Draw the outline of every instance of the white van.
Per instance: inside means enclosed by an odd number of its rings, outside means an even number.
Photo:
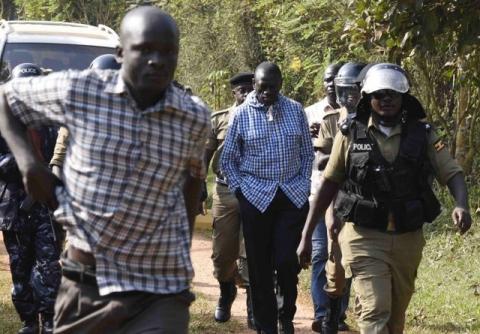
[[[68,69],[86,69],[94,58],[102,54],[114,54],[115,48],[119,42],[119,36],[110,28],[103,25],[95,26],[73,23],[41,21],[12,21],[0,20],[0,83],[9,80],[12,68],[21,63],[34,63],[47,71],[56,71]]]

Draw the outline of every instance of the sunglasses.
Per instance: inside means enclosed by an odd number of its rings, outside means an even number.
[[[371,96],[375,99],[380,100],[386,98],[387,96],[393,99],[398,98],[403,94],[393,90],[386,89],[384,90],[379,90],[371,93]]]

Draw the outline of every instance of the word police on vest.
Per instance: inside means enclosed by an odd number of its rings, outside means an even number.
[[[356,151],[371,151],[372,149],[371,144],[367,143],[353,143],[353,150]]]

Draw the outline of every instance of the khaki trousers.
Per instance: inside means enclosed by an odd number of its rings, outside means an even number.
[[[248,285],[248,271],[245,248],[243,238],[238,200],[233,193],[231,193],[228,187],[217,183],[214,187],[212,209],[213,220],[212,243],[212,256],[214,271],[214,277],[220,282],[228,282],[235,281],[241,285]]]
[[[340,244],[343,256],[342,262],[347,273],[351,272],[353,279],[353,286],[360,306],[358,324],[362,334],[403,334],[405,319],[405,313],[414,291],[414,284],[420,262],[425,241],[422,229],[412,232],[400,234],[387,233],[360,227],[348,223],[343,227],[340,237]]]
[[[346,280],[345,271],[342,264],[342,254],[339,242],[334,242],[331,238],[329,233],[327,230],[328,248],[328,259],[325,266],[326,280],[326,284],[324,288],[328,295],[332,297],[342,297],[346,292]],[[328,224],[332,218],[333,209],[333,205],[330,205],[325,216],[325,220],[328,227]]]

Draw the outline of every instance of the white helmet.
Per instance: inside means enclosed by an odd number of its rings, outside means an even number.
[[[385,63],[381,63],[373,66],[368,70],[364,78],[361,92],[368,94],[379,90],[388,89],[401,93],[407,93],[409,90],[409,84],[407,76],[404,70],[399,66],[395,64]]]

